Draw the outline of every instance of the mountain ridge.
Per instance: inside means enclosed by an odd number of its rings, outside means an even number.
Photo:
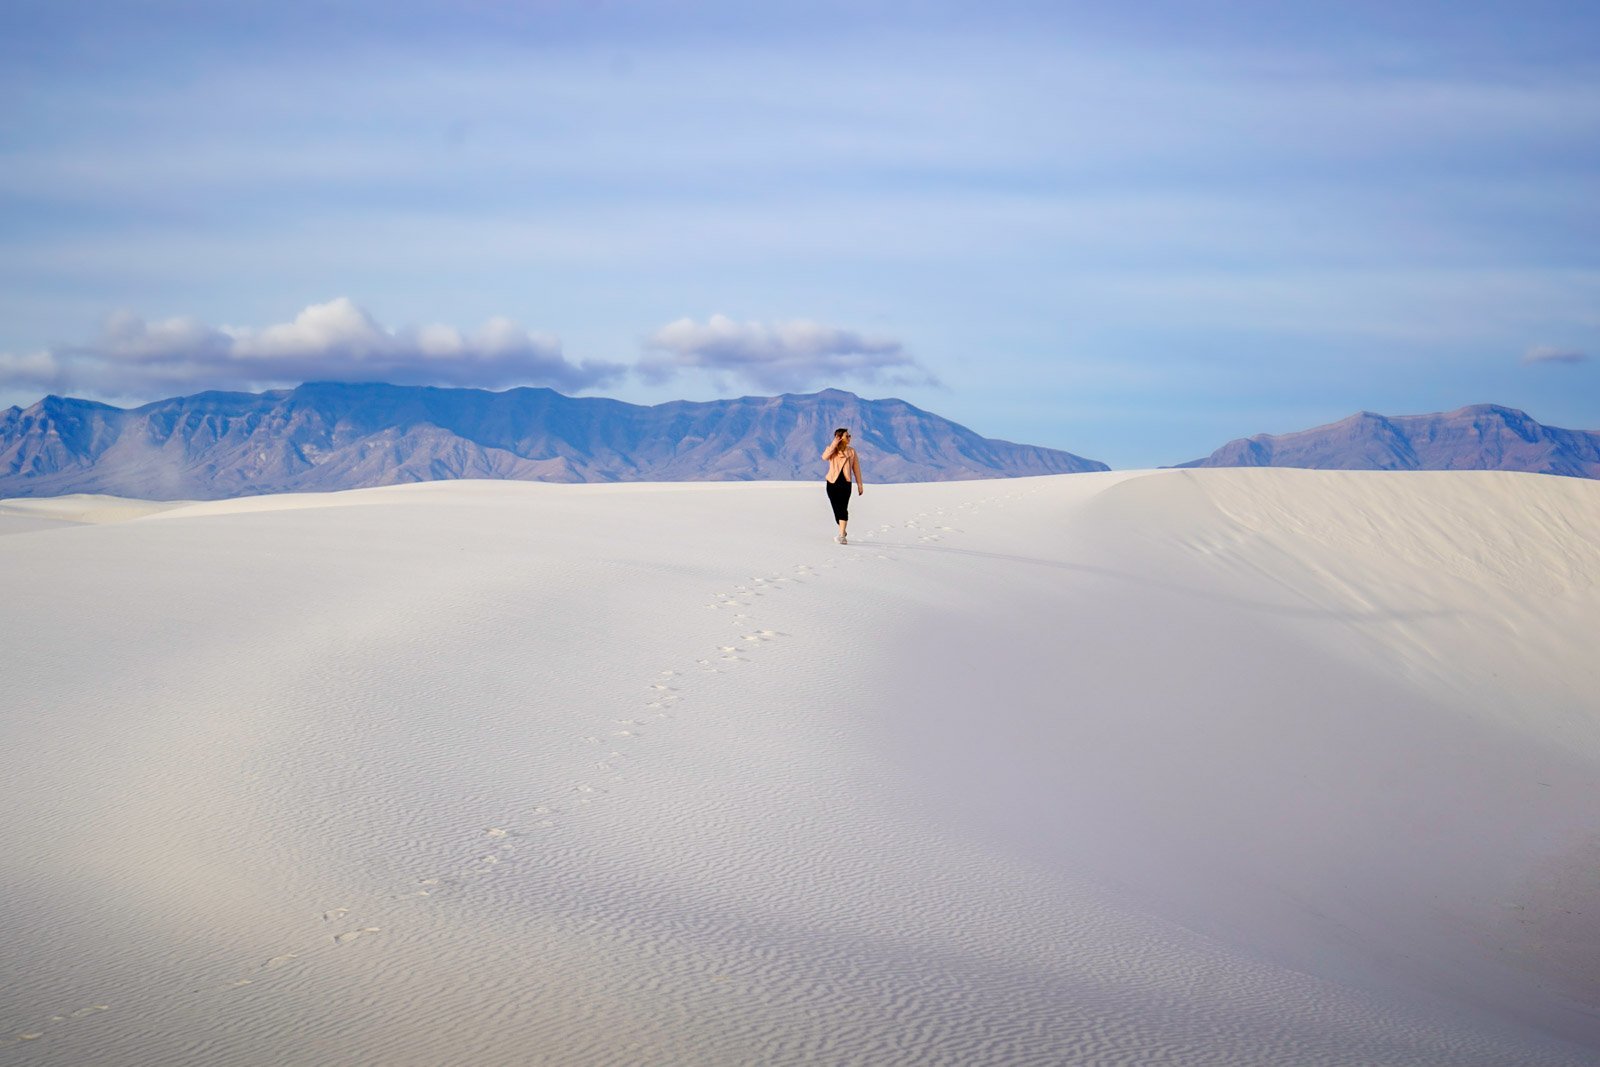
[[[1600,433],[1543,425],[1521,410],[1497,404],[1476,404],[1441,413],[1394,416],[1362,411],[1335,422],[1285,434],[1262,434],[1230,441],[1206,457],[1176,465],[1181,468],[1260,466],[1293,467],[1312,469],[1431,470],[1489,469],[1600,479]]]
[[[255,393],[212,391],[126,408],[57,395],[0,412],[0,496],[46,496],[87,491],[159,499],[203,499],[286,491],[327,491],[415,481],[478,477],[569,482],[585,481],[807,479],[820,476],[820,452],[836,425],[851,425],[869,460],[867,478],[885,483],[1107,470],[1106,465],[1062,451],[992,439],[898,399],[867,400],[842,390],[712,401],[673,401],[646,407],[604,397],[571,397],[539,386],[500,391],[361,383],[309,382],[294,388]]]

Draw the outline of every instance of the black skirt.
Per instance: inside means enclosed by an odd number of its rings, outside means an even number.
[[[842,474],[834,481],[825,483],[827,495],[833,510],[835,521],[846,521],[848,517],[848,507],[851,490],[851,482]]]

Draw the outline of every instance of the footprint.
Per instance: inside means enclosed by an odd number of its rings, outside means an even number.
[[[493,838],[502,838],[508,836],[509,831],[502,828],[493,827],[485,830],[486,836]]]
[[[109,1005],[92,1005],[77,1009],[65,1014],[52,1015],[46,1020],[46,1024],[59,1023],[83,1018],[109,1009]],[[19,1042],[37,1040],[45,1036],[48,1028],[41,1028],[36,1030],[22,1031],[16,1032],[12,1039],[0,1039],[0,1044],[10,1044],[13,1040]]]
[[[292,952],[279,955],[268,960],[263,964],[261,969],[268,970],[276,969],[286,965],[298,958],[298,954]]]
[[[344,932],[333,936],[332,940],[337,944],[347,944],[365,935],[380,932],[380,927],[365,927],[358,929]]]
[[[341,918],[348,914],[350,909],[346,907],[340,907],[323,913],[322,920],[326,922]]]

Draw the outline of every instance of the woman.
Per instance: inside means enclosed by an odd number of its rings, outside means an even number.
[[[821,455],[829,464],[825,488],[838,525],[837,544],[847,544],[848,507],[851,483],[855,483],[858,496],[864,494],[858,457],[855,450],[850,446],[851,435],[848,429],[840,428],[835,431],[833,440]]]

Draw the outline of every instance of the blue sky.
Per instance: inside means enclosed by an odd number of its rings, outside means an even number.
[[[1125,468],[1194,459],[1234,436],[1299,429],[1365,409],[1400,415],[1497,401],[1556,425],[1600,430],[1600,11],[1591,3],[704,4],[550,3],[363,4],[9,3],[0,9],[0,406],[54,391],[130,404],[205,388],[267,388],[306,378],[374,378],[494,387],[531,383],[642,402],[834,387],[909,400],[989,435],[1068,449]]]

